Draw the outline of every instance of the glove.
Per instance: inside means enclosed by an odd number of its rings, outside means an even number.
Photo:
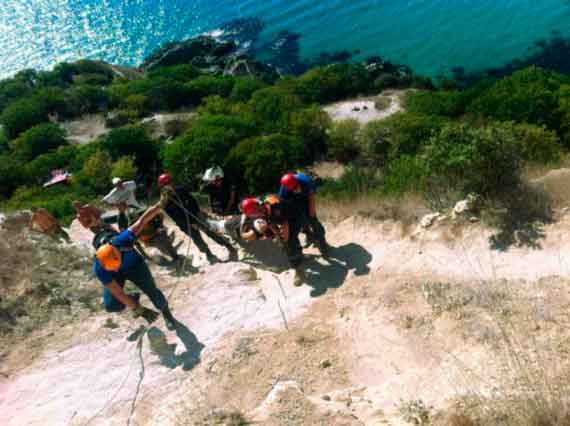
[[[152,323],[158,318],[159,314],[155,311],[147,308],[141,305],[139,305],[133,312],[135,318],[142,317],[150,324]]]

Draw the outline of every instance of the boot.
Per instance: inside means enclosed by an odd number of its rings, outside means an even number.
[[[172,331],[176,329],[176,325],[177,321],[176,320],[173,316],[168,306],[166,306],[162,311],[163,316],[167,329]]]
[[[295,270],[294,282],[293,283],[295,287],[298,287],[302,285],[305,281],[305,270],[303,266],[297,266]]]

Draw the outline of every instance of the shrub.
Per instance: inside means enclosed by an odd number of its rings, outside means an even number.
[[[172,143],[163,147],[162,156],[165,168],[174,174],[175,178],[182,182],[193,183],[196,176],[202,173],[209,164],[222,164],[230,151],[239,141],[250,137],[256,133],[254,123],[246,118],[221,115],[204,115],[193,120],[188,131]]]
[[[21,133],[32,127],[48,120],[48,115],[42,104],[35,98],[28,98],[15,101],[5,108],[0,116],[0,121],[3,125],[9,138],[12,139],[16,137]]]
[[[431,177],[431,183],[436,187],[457,189],[463,196],[471,192],[487,196],[493,196],[518,184],[521,165],[521,157],[520,146],[517,142],[514,133],[502,126],[489,126],[485,128],[474,128],[464,124],[452,124],[444,127],[441,132],[430,139],[425,148],[422,156],[426,166],[426,171]]]
[[[330,102],[361,94],[369,93],[373,86],[370,82],[370,75],[366,69],[361,65],[351,64],[337,64],[331,66],[314,68],[297,79],[296,86],[296,93],[306,102],[314,102],[323,103]]]
[[[135,160],[134,156],[123,156],[112,165],[111,175],[114,177],[119,177],[125,180],[134,180],[137,176],[137,168],[135,165]]]
[[[263,88],[266,85],[261,81],[252,77],[242,77],[236,79],[230,95],[230,100],[237,102],[246,102],[250,100],[254,92]]]
[[[354,199],[369,193],[380,186],[379,172],[376,168],[363,167],[348,165],[339,180],[326,180],[319,192],[320,196],[327,199],[337,200],[342,199]]]
[[[431,91],[421,90],[419,91],[408,92],[405,98],[405,106],[407,111],[428,115],[444,116],[451,117],[458,117],[465,113],[466,105],[467,101],[464,94],[458,91]]]
[[[562,155],[562,146],[559,138],[556,132],[549,130],[544,126],[536,126],[528,124],[520,124],[516,125],[505,123],[505,127],[512,130],[515,136],[521,145],[521,157],[527,161],[546,164],[556,162],[560,160]]]
[[[6,155],[0,155],[0,196],[3,198],[9,198],[18,186],[22,184],[22,176],[18,167],[14,163],[10,157]]]
[[[291,133],[302,141],[305,148],[305,153],[307,162],[311,162],[315,160],[326,151],[328,140],[328,132],[332,125],[331,120],[327,113],[317,106],[313,106],[294,113],[291,118]]]
[[[87,113],[94,113],[101,110],[108,105],[108,101],[107,92],[100,88],[88,85],[80,85],[71,89],[69,93],[69,101],[77,116]]]
[[[328,152],[333,158],[342,163],[346,163],[354,159],[361,153],[362,149],[359,139],[360,129],[360,125],[357,120],[349,119],[333,124],[329,137],[329,141]]]
[[[232,109],[233,105],[232,102],[218,95],[212,95],[214,96],[209,96],[203,99],[202,103],[198,110],[199,114],[227,115],[229,115],[232,113]]]
[[[135,164],[138,169],[146,174],[152,174],[154,169],[158,168],[160,145],[152,140],[145,129],[140,126],[127,126],[122,128],[114,129],[100,140],[100,147],[108,151],[112,159],[118,159],[125,156],[132,156],[135,160]]]
[[[258,126],[262,128],[269,133],[279,131],[286,132],[290,124],[292,114],[304,106],[300,98],[285,87],[279,87],[273,86],[256,91],[253,95],[249,103],[255,116]]]
[[[154,79],[168,79],[175,80],[181,82],[187,82],[201,75],[201,72],[191,64],[182,64],[173,66],[156,68],[148,73],[147,78]]]
[[[76,146],[67,145],[58,147],[55,151],[40,155],[23,166],[22,173],[27,184],[32,185],[42,184],[50,175],[51,171],[57,169],[69,169],[73,163],[77,155],[77,150]]]
[[[383,192],[389,194],[418,193],[425,191],[427,172],[424,163],[420,157],[404,155],[389,163],[383,183],[382,188]]]
[[[229,96],[232,91],[234,85],[235,79],[229,76],[220,77],[206,76],[201,76],[185,84],[185,88],[188,98],[189,103],[192,105],[199,105],[203,98],[214,95],[217,95],[225,98]]]
[[[229,169],[234,171],[236,176],[242,175],[248,188],[252,193],[260,193],[266,191],[275,191],[278,186],[280,177],[284,172],[293,170],[303,163],[304,150],[301,142],[296,138],[279,134],[268,135],[245,140],[241,142],[231,151],[227,162]]]
[[[78,189],[83,188],[84,190],[88,189],[93,194],[99,194],[104,193],[110,189],[111,183],[111,174],[113,166],[112,159],[108,152],[104,150],[100,150],[88,158],[84,165],[82,170],[74,176],[74,186]]]
[[[559,91],[561,85],[568,82],[568,77],[536,67],[531,67],[515,72],[510,76],[496,82],[469,105],[468,112],[501,121],[509,121],[524,122],[532,124],[545,125],[550,129],[556,129],[560,128]]]
[[[29,161],[42,154],[50,152],[67,143],[65,137],[65,132],[59,126],[49,123],[44,123],[33,127],[23,133],[15,140],[10,143],[14,158],[21,161]]]
[[[423,145],[433,134],[438,132],[444,124],[444,120],[438,117],[406,112],[399,112],[383,120],[373,121],[368,123],[363,130],[362,135],[362,142],[369,156],[376,161],[382,163],[389,159],[397,158],[402,155],[408,155],[413,156],[417,154]]]

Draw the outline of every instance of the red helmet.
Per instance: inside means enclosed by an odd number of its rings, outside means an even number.
[[[298,181],[295,175],[291,173],[290,173],[283,175],[280,182],[283,187],[288,191],[294,191],[297,186],[299,182]]]
[[[259,201],[254,198],[249,197],[243,200],[240,205],[242,211],[246,216],[250,216],[256,213],[258,209],[259,203],[260,205]]]
[[[164,186],[170,184],[172,177],[168,172],[161,174],[158,179],[158,185],[160,186]]]

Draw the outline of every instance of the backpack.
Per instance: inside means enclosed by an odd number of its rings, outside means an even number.
[[[106,227],[95,233],[94,238],[93,236],[92,244],[95,250],[96,250],[103,245],[109,243],[113,238],[119,234],[114,228]]]

